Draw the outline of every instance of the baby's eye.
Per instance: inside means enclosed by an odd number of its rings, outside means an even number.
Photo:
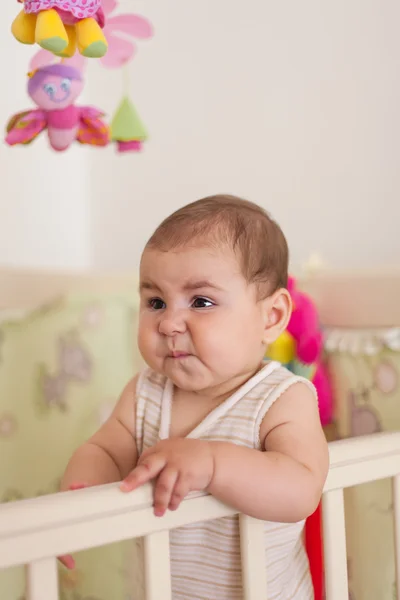
[[[159,298],[152,298],[148,300],[148,306],[154,310],[161,310],[165,308],[165,303]]]
[[[214,303],[210,300],[206,298],[202,297],[198,297],[193,300],[192,307],[197,309],[208,308],[214,306]]]

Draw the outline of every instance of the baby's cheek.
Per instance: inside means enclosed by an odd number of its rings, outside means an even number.
[[[150,343],[145,341],[144,343],[139,343],[139,350],[142,357],[146,364],[153,369],[158,370],[162,367],[162,362],[158,356],[155,347]]]
[[[154,344],[153,337],[154,339],[154,334],[150,328],[143,323],[139,328],[138,337],[138,342],[139,348],[142,354],[147,354],[152,351],[150,350]]]
[[[208,327],[202,329],[194,339],[195,348],[198,355],[209,365],[214,367],[227,359],[234,351],[233,344],[236,344],[236,340],[232,339],[232,337],[223,330],[217,327],[216,328]]]

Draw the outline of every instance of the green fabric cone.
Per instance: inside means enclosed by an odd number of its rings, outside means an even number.
[[[127,96],[121,102],[111,122],[111,136],[113,141],[145,141],[148,136],[147,132],[140,118],[136,109],[131,101]]]

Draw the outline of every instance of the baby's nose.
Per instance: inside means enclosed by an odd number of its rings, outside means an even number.
[[[165,311],[160,320],[159,327],[159,331],[162,335],[171,336],[176,334],[185,332],[186,328],[186,324],[184,316],[181,311],[169,311]]]

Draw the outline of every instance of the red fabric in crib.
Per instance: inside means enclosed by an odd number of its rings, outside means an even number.
[[[321,503],[315,512],[306,520],[305,529],[305,544],[310,566],[311,575],[314,589],[314,596],[315,600],[323,600],[324,596],[323,548],[322,541],[321,505]]]

